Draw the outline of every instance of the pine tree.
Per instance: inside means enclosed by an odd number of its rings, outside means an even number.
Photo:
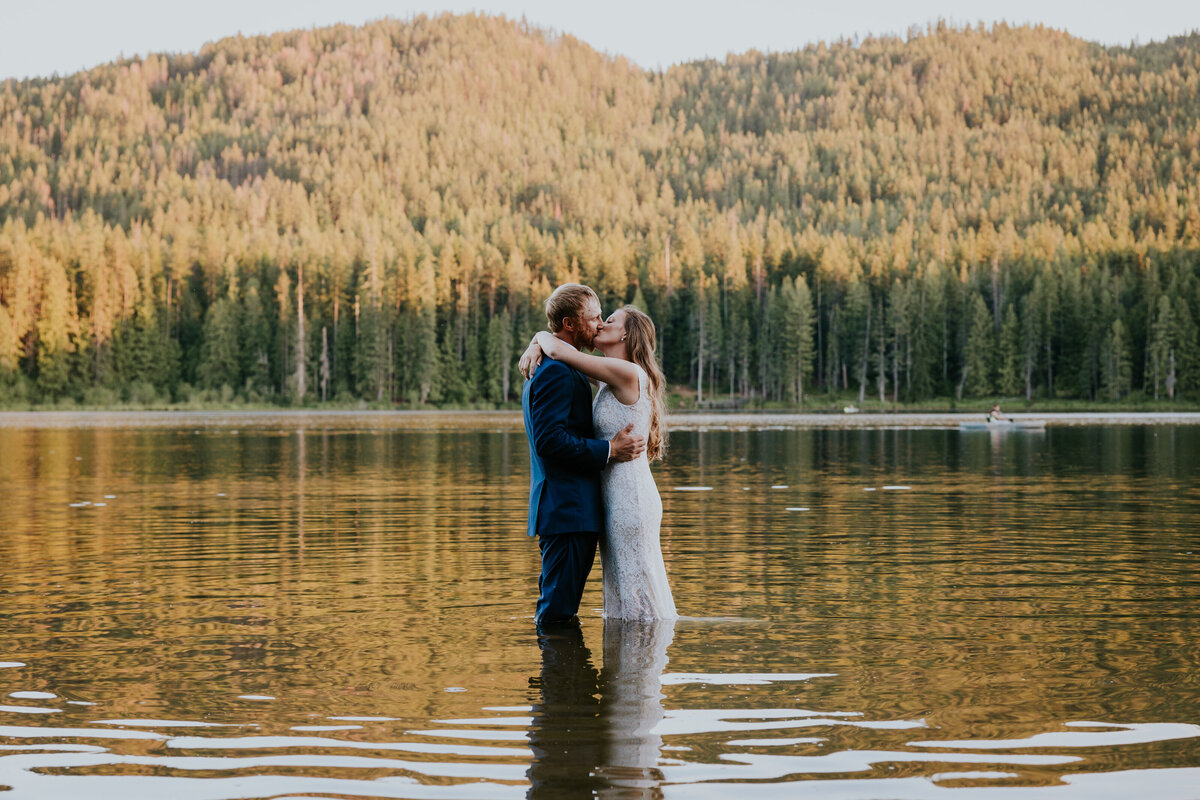
[[[61,263],[54,258],[42,259],[42,295],[37,322],[37,386],[45,399],[57,399],[67,394],[72,388],[71,366],[74,349],[73,341],[75,304],[65,270]]]
[[[812,295],[804,276],[797,276],[794,281],[794,302],[792,310],[795,315],[796,346],[795,350],[796,364],[796,401],[799,406],[803,404],[806,383],[810,381],[813,370],[816,349],[814,336],[815,314]]]
[[[1176,326],[1175,349],[1175,359],[1179,391],[1192,391],[1200,387],[1200,337],[1192,308],[1184,293],[1178,293],[1174,300],[1174,321]]]
[[[1023,368],[1023,353],[1022,328],[1016,312],[1014,304],[1010,303],[1005,310],[1000,337],[1000,362],[999,385],[1000,391],[1004,396],[1013,397],[1021,393],[1027,382]]]
[[[871,353],[873,304],[868,286],[863,281],[857,281],[851,285],[846,297],[845,308],[846,327],[852,354],[852,360],[844,358],[843,363],[851,362],[858,384],[858,403],[862,403],[865,397]],[[876,329],[879,323],[875,320]]]
[[[210,308],[204,322],[203,353],[197,374],[205,387],[219,389],[225,386],[235,390],[242,386],[242,336],[238,303],[235,296],[220,297]]]
[[[328,330],[328,326],[321,326],[321,349],[319,369],[319,386],[322,402],[327,401],[332,375],[330,356]]]
[[[724,326],[726,333],[725,350],[727,373],[726,377],[731,397],[740,394],[745,394],[748,382],[750,349],[750,326],[744,311],[748,293],[744,285],[738,289],[726,293],[727,312]]]
[[[304,300],[305,292],[304,265],[302,260],[298,266],[296,298],[297,308],[295,372],[296,401],[301,404],[305,402],[307,391],[307,345],[305,331],[305,319]]]
[[[1119,400],[1129,393],[1132,383],[1132,365],[1129,350],[1127,330],[1119,317],[1113,323],[1107,335],[1101,351],[1103,364],[1102,385],[1107,396],[1112,400]]]
[[[251,277],[242,293],[241,328],[240,354],[241,358],[241,373],[244,377],[245,387],[251,396],[268,397],[272,395],[270,354],[269,343],[271,339],[270,327],[260,294],[260,286],[257,277]]]
[[[974,397],[985,397],[993,394],[995,390],[994,380],[996,343],[993,318],[983,298],[977,293],[972,293],[969,302],[970,321],[967,335],[964,359],[965,381],[967,395]]]
[[[1176,370],[1176,351],[1177,329],[1172,300],[1166,293],[1159,296],[1153,319],[1147,364],[1147,383],[1152,385],[1155,400],[1159,399],[1160,386],[1164,388],[1168,398],[1174,399],[1177,379]]]
[[[487,331],[487,356],[485,369],[488,399],[496,403],[508,403],[510,394],[511,372],[514,359],[511,315],[505,307],[489,320]]]
[[[704,349],[708,361],[706,372],[708,379],[708,391],[711,398],[715,395],[718,377],[718,369],[724,361],[723,357],[727,344],[726,333],[721,311],[721,289],[715,278],[711,278],[711,287],[706,296],[705,324],[704,331],[705,340]]]
[[[357,374],[357,392],[359,396],[377,402],[385,398],[385,379],[387,367],[387,355],[386,330],[380,308],[373,302],[369,301],[360,305],[358,319],[356,345],[354,361]]]
[[[1037,324],[1033,327],[1040,335],[1039,349],[1041,362],[1046,372],[1045,388],[1048,396],[1053,397],[1055,393],[1054,371],[1056,350],[1055,344],[1059,309],[1059,294],[1052,274],[1035,276],[1030,298],[1031,312],[1035,317]]]
[[[290,397],[292,393],[289,388],[287,379],[291,362],[289,342],[294,338],[291,329],[291,293],[289,277],[285,269],[279,269],[275,287],[277,322],[275,333],[277,344],[278,361],[274,365],[273,373],[277,375],[279,382],[279,392],[282,397]]]

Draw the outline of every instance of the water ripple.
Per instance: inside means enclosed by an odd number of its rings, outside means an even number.
[[[1069,727],[1112,728],[1117,730],[1048,732],[1018,739],[930,741],[909,742],[909,746],[969,749],[1071,748],[1076,747],[1111,747],[1200,737],[1200,725],[1180,723],[1139,723],[1129,724],[1082,721],[1069,721],[1062,724]]]

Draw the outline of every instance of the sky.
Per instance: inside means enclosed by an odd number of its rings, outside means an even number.
[[[974,0],[679,0],[670,3],[659,0],[509,0],[465,2],[434,0],[204,0],[196,3],[174,0],[0,0],[0,79],[70,74],[117,58],[159,52],[193,52],[209,41],[237,34],[251,35],[340,23],[359,24],[384,17],[406,19],[418,14],[478,12],[525,19],[538,27],[571,34],[603,52],[626,56],[646,69],[668,68],[671,64],[752,50],[779,52],[799,49],[810,43],[882,34],[905,35],[910,28],[943,19],[958,25],[1000,21],[1041,24],[1102,44],[1144,43],[1200,29],[1200,3],[1195,0],[1039,0],[1008,0],[999,3]]]

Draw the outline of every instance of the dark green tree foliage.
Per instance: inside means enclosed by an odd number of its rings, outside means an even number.
[[[218,299],[209,309],[205,318],[204,329],[203,354],[199,369],[201,380],[207,385],[217,387],[227,386],[231,388],[242,386],[243,366],[242,352],[243,342],[238,300],[233,297],[226,296]]]
[[[995,392],[995,370],[997,358],[996,338],[992,315],[981,295],[972,292],[967,312],[969,320],[965,347],[963,375],[967,395],[974,397],[987,397]]]
[[[766,375],[764,395],[770,399],[779,399],[794,405],[802,405],[811,385],[815,364],[816,345],[814,336],[815,318],[812,295],[804,278],[800,275],[794,279],[784,278],[778,289],[772,286],[767,295],[767,312],[766,339],[763,345],[772,355]]]
[[[1129,392],[1132,384],[1132,369],[1129,348],[1129,337],[1123,322],[1119,318],[1114,320],[1102,343],[1101,352],[1101,360],[1103,372],[1103,389],[1109,399],[1119,400]]]
[[[647,72],[577,41],[490,16],[445,16],[221,40],[196,53],[123,60],[68,77],[0,83],[0,398],[49,401],[103,390],[126,399],[183,396],[193,389],[281,403],[352,399],[413,403],[512,402],[520,390],[514,359],[542,320],[541,302],[557,283],[582,279],[598,288],[607,311],[633,299],[657,319],[667,380],[700,393],[795,403],[835,390],[909,401],[948,395],[1100,398],[1140,393],[1169,398],[1200,393],[1200,105],[1200,35],[1137,47],[1103,48],[1045,28],[931,26],[920,35],[815,45],[793,53],[750,53]]]
[[[242,295],[242,315],[240,351],[242,384],[251,397],[265,397],[271,394],[271,376],[269,352],[269,344],[271,332],[266,312],[261,298],[258,279],[251,277]]]
[[[507,309],[502,309],[499,314],[494,315],[488,323],[487,338],[487,355],[484,373],[486,382],[486,394],[488,400],[498,403],[508,402],[511,398],[511,393],[514,355],[513,346],[512,321]]]
[[[999,392],[1007,396],[1017,396],[1023,392],[1025,381],[1023,367],[1023,357],[1021,328],[1014,305],[1010,304],[1005,311],[1000,340],[1001,346],[999,357]]]

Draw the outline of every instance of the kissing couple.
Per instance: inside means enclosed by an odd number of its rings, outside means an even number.
[[[569,282],[556,288],[545,304],[549,330],[537,333],[520,359],[519,369],[527,379],[522,392],[524,423],[530,449],[531,471],[528,535],[538,537],[542,561],[536,616],[538,625],[574,620],[599,545],[603,575],[603,616],[607,619],[651,621],[677,618],[660,546],[661,500],[649,464],[664,455],[666,439],[663,399],[665,380],[655,358],[656,338],[653,320],[632,305],[624,306],[603,319],[598,295],[588,286]],[[594,401],[589,381],[599,386]],[[603,356],[588,354],[584,350],[598,350]]]

